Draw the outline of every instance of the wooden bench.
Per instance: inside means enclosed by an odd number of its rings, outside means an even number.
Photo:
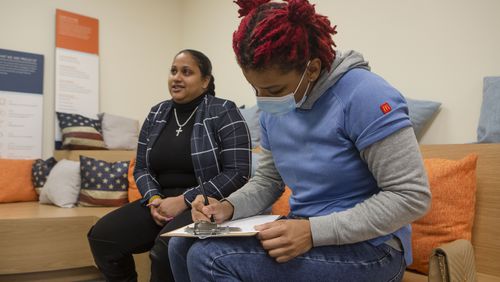
[[[87,233],[93,224],[101,217],[116,208],[114,207],[86,207],[62,208],[51,205],[43,205],[35,202],[14,203],[0,204],[0,281],[38,281],[42,280],[59,281],[68,281],[100,279],[101,275],[95,266],[87,239]],[[56,159],[66,159],[77,160],[82,155],[108,161],[129,160],[136,155],[134,151],[55,151]],[[146,253],[137,256],[138,270],[141,281],[149,281],[149,259]]]
[[[0,273],[5,274],[37,272],[53,270],[79,268],[93,265],[93,262],[86,236],[89,229],[100,217],[114,208],[95,208],[79,207],[67,209],[49,205],[43,205],[36,202],[24,202],[22,203],[10,203],[0,205],[0,249],[2,253],[0,268]]]

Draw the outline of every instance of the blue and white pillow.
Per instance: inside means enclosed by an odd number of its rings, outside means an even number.
[[[477,141],[480,143],[500,143],[500,77],[485,77],[483,83],[483,98],[477,132]]]
[[[422,136],[425,129],[429,123],[438,111],[441,105],[440,102],[424,100],[417,100],[409,98],[406,98],[407,103],[409,110],[409,116],[412,123],[415,134],[418,141]]]

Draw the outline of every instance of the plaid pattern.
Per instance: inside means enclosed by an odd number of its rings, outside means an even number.
[[[128,203],[128,173],[129,161],[109,162],[104,161],[82,156],[80,156],[80,164],[81,188],[79,198],[79,205],[84,206],[119,206]]]
[[[40,159],[35,160],[35,161],[32,166],[32,182],[35,189],[38,195],[40,195],[41,189],[44,186],[48,176],[50,172],[57,162],[55,158],[51,157],[46,160]]]
[[[101,124],[99,120],[95,119],[91,119],[77,114],[73,114],[57,112],[57,116],[62,133],[63,140],[62,143],[62,149],[78,150],[79,149],[83,150],[102,149],[106,149],[102,134],[101,133]]]
[[[233,102],[208,95],[206,95],[200,104],[195,115],[195,121],[191,141],[191,152],[196,178],[201,177],[206,192],[208,196],[219,199],[224,198],[245,184],[250,176],[251,164],[251,143],[249,130],[240,112]],[[172,103],[169,99],[157,105],[152,108],[143,125],[140,133],[137,152],[136,165],[134,174],[137,185],[143,197],[143,203],[154,195],[160,195],[161,188],[154,174],[149,167],[149,154],[152,147],[165,125],[171,111]],[[187,203],[190,204],[201,191],[198,185],[187,190],[184,194]]]

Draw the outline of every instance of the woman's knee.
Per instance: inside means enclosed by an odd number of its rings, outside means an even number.
[[[153,261],[167,261],[168,263],[169,249],[169,237],[166,237],[158,236],[153,246],[150,251],[150,259]]]
[[[213,240],[198,240],[193,243],[187,251],[186,257],[188,265],[202,265],[207,263],[210,264],[215,258],[218,254],[219,247],[217,247],[218,243]]]
[[[190,238],[173,237],[169,240],[168,247],[168,252],[171,262],[173,257],[177,257],[180,259],[185,260],[187,256],[187,254],[190,248],[194,241],[194,239]]]
[[[107,230],[106,222],[104,222],[100,219],[91,227],[87,235],[89,241],[96,240],[110,240],[109,236],[110,234]]]
[[[104,239],[106,237],[102,236],[104,235],[101,231],[101,229],[98,224],[99,222],[99,221],[91,227],[87,234],[87,238],[91,247],[95,244],[96,241],[100,241]]]
[[[92,226],[87,235],[88,242],[94,257],[109,253],[111,249],[112,250],[117,249],[117,244],[105,233],[101,232],[97,223],[93,226]]]
[[[87,238],[90,246],[94,254],[102,252],[108,252],[111,250],[115,250],[119,248],[119,245],[116,239],[116,233],[110,232],[110,228],[107,223],[107,222],[100,219],[92,226],[87,234]]]

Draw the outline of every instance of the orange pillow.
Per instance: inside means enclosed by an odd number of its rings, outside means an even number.
[[[424,159],[425,167],[428,175],[432,196],[431,209],[425,216],[412,223],[413,235],[412,233],[413,263],[408,268],[427,274],[428,272],[428,264],[432,249],[446,243],[459,239],[471,240],[472,227],[475,213],[476,173],[477,155],[471,154],[460,160],[432,159]]]
[[[31,201],[37,201],[38,197],[35,190],[31,179],[32,175],[32,166],[35,160],[24,160],[0,159],[0,203]]]
[[[285,216],[289,214],[290,210],[289,202],[289,198],[291,195],[291,189],[287,186],[285,186],[285,190],[278,200],[272,205],[272,214],[277,215],[281,215]]]
[[[128,198],[129,202],[132,202],[142,198],[142,196],[139,191],[135,181],[133,173],[134,171],[136,160],[134,157],[130,162],[128,173],[128,180],[129,184],[128,193]]]

